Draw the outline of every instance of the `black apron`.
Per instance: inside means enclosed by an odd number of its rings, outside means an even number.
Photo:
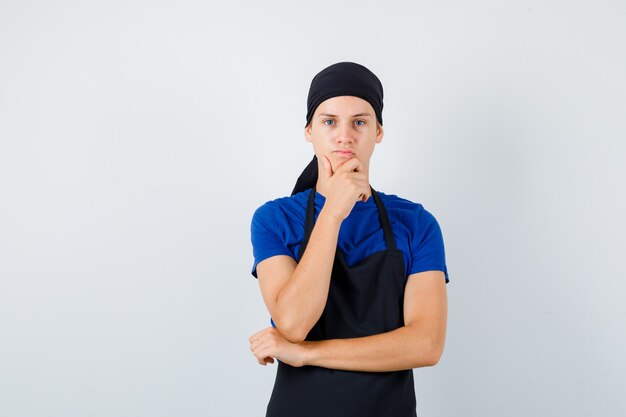
[[[378,193],[370,186],[378,210],[386,244],[386,249],[371,254],[350,267],[340,249],[336,249],[327,302],[320,318],[304,339],[308,341],[363,337],[391,331],[404,325],[403,310],[403,301],[406,276],[402,251],[397,249],[388,216]],[[314,366],[293,367],[278,360],[275,383],[267,409],[266,417],[369,417],[416,417],[416,401],[412,369],[388,372],[369,372],[338,370]],[[315,209],[314,200],[316,192],[313,187],[308,198],[304,238],[298,253],[298,262],[302,257],[315,223]]]

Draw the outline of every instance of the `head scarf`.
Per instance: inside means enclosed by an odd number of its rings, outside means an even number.
[[[383,87],[377,76],[364,66],[353,62],[339,62],[324,69],[313,78],[308,94],[307,103],[306,127],[310,123],[316,109],[323,101],[336,96],[356,96],[369,102],[374,110],[378,121],[382,126],[383,92]],[[298,178],[291,195],[298,193],[315,186],[318,176],[317,158],[315,154],[312,160]]]

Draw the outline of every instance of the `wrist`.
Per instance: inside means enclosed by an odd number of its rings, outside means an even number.
[[[319,214],[317,221],[320,222],[318,221],[329,223],[334,226],[340,226],[343,220],[340,215],[335,214],[329,211],[327,207],[328,206],[323,206]]]
[[[315,361],[315,355],[316,353],[315,348],[317,342],[311,341],[304,341],[299,343],[302,350],[302,354],[303,366],[308,365],[312,365]]]

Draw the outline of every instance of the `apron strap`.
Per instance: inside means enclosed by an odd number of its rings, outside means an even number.
[[[375,200],[379,213],[379,217],[384,231],[385,239],[387,248],[394,251],[397,249],[395,240],[387,213],[386,209],[378,193],[374,189],[370,184],[372,195]]]

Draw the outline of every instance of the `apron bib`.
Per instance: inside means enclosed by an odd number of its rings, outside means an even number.
[[[370,187],[378,210],[387,248],[373,253],[349,267],[341,250],[337,247],[332,270],[328,297],[323,313],[306,337],[306,341],[363,337],[391,331],[404,325],[403,304],[405,277],[403,254],[397,248],[386,210],[377,192]],[[352,417],[416,417],[416,402],[412,369],[388,372],[369,372],[337,370],[314,366],[293,367],[278,360],[276,379],[270,400],[268,404],[266,417]],[[310,193],[307,205],[304,239],[299,249],[297,262],[299,262],[305,250],[315,222],[315,209],[314,200],[316,192],[314,187]]]

